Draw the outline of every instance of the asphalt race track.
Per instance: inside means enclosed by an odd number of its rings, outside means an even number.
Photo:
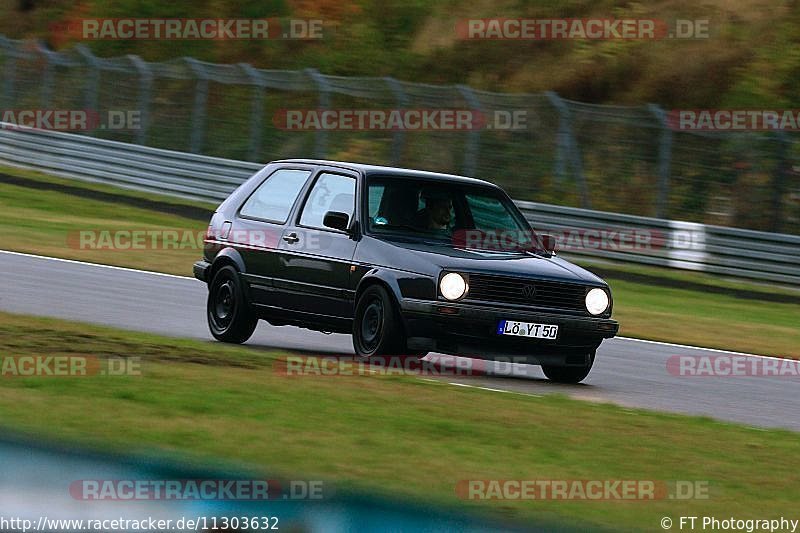
[[[702,415],[758,427],[779,427],[800,431],[800,397],[797,377],[681,377],[668,373],[666,363],[668,358],[676,355],[699,356],[720,356],[725,352],[627,339],[614,339],[604,342],[599,351],[594,369],[582,385],[554,385],[545,380],[538,367],[518,364],[513,370],[514,377],[500,376],[437,378],[448,382],[493,389],[531,394],[565,393],[581,399],[663,411]],[[206,326],[205,313],[206,286],[195,279],[66,261],[0,251],[0,311],[62,318],[178,337],[212,340]],[[309,354],[352,353],[350,337],[345,335],[327,335],[293,327],[274,327],[262,322],[248,345],[301,351]]]

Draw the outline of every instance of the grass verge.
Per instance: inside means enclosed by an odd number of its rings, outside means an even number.
[[[109,194],[119,193],[120,201],[101,200],[58,191],[0,183],[0,230],[3,234],[2,249],[98,263],[190,276],[192,263],[202,256],[202,240],[197,243],[208,222],[142,206],[129,205],[125,199],[134,192],[56,178],[37,178],[36,184],[48,183],[58,186],[88,187],[87,191]],[[167,247],[160,236],[153,246],[149,243],[142,248],[130,246],[130,239],[121,242],[122,246],[110,246],[105,249],[81,247],[80,232],[88,232],[99,240],[106,231],[112,237],[120,231],[162,231],[174,230],[181,236],[193,236],[192,240],[182,239]],[[175,199],[175,211],[192,204],[182,204],[180,199]],[[158,199],[145,195],[142,200],[155,204]]]
[[[141,376],[0,378],[0,419],[7,428],[113,451],[184,453],[189,461],[212,461],[217,457],[247,465],[257,473],[328,479],[338,487],[468,508],[506,519],[558,521],[570,525],[592,525],[624,530],[634,528],[657,529],[661,516],[728,516],[765,518],[791,514],[800,493],[800,442],[792,432],[758,430],[701,418],[662,414],[578,401],[559,396],[536,397],[462,388],[402,376],[320,377],[285,377],[271,368],[278,353],[204,342],[173,339],[55,320],[0,314],[0,356],[73,355],[141,357]],[[470,479],[496,479],[708,481],[708,499],[637,501],[466,501],[455,496],[456,483]]]
[[[620,275],[609,279],[615,298],[615,316],[621,323],[621,335],[640,338],[771,355],[800,358],[800,306],[790,302],[795,294],[800,302],[800,293],[793,289],[741,282],[695,273],[631,266],[622,266],[613,271]],[[199,238],[206,225],[205,221],[126,203],[84,197],[55,190],[27,187],[0,183],[0,231],[4,235],[2,245],[4,249],[189,276],[193,262],[201,255]],[[154,230],[165,229],[196,237],[165,246],[160,238],[153,248],[126,250],[80,249],[79,231]],[[83,183],[26,172],[23,177],[55,186],[84,187]],[[668,282],[693,288],[679,288],[624,279],[625,273],[665,277]],[[86,185],[93,191],[111,196],[139,194],[102,185]],[[200,204],[174,199],[177,212],[187,206],[199,209]],[[144,195],[145,201],[164,201],[163,197]],[[782,301],[768,301],[770,296],[780,295]],[[708,285],[708,290],[697,289],[698,285]],[[764,302],[757,297],[764,294]]]

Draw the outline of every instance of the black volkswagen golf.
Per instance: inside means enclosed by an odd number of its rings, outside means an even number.
[[[576,383],[588,376],[596,351],[603,339],[615,336],[619,324],[611,319],[612,301],[609,287],[601,278],[557,256],[553,237],[536,234],[504,190],[488,182],[472,178],[395,168],[319,160],[285,160],[271,162],[228,197],[211,217],[202,260],[194,264],[194,275],[208,284],[207,318],[212,335],[221,342],[242,343],[251,336],[260,318],[275,326],[292,325],[320,331],[352,334],[355,353],[362,358],[387,355],[423,356],[430,351],[484,359],[508,358],[541,366],[546,376],[553,381]]]

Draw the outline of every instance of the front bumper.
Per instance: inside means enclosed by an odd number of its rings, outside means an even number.
[[[410,349],[431,351],[484,359],[503,359],[513,355],[514,362],[563,366],[584,364],[604,339],[614,337],[619,329],[618,323],[613,319],[481,306],[471,304],[409,299],[403,299],[400,305]],[[497,329],[499,321],[505,320],[559,325],[558,338],[551,340],[527,338],[499,335]]]
[[[211,265],[208,261],[201,260],[194,263],[193,268],[193,273],[196,278],[207,283],[211,280],[207,280],[207,274]]]

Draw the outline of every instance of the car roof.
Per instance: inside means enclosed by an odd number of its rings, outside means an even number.
[[[273,163],[298,163],[336,167],[358,171],[365,175],[397,176],[456,181],[466,184],[470,184],[497,187],[497,185],[481,179],[451,174],[426,171],[419,170],[359,163],[314,159],[284,159],[270,162]]]

